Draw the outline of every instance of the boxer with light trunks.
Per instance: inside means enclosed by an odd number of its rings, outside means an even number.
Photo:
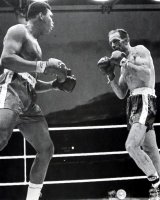
[[[33,147],[37,152],[36,157],[32,165],[30,172],[30,180],[26,200],[37,200],[39,199],[44,180],[47,172],[48,166],[54,152],[54,147],[48,131],[48,125],[39,106],[36,104],[37,92],[44,92],[56,89],[71,93],[76,84],[76,80],[71,71],[62,61],[51,57],[48,61],[41,61],[42,57],[42,53],[37,39],[42,35],[50,32],[54,26],[52,18],[53,15],[50,6],[46,3],[39,1],[29,4],[27,15],[28,21],[26,25],[20,23],[9,28],[4,39],[4,43],[1,58],[1,69],[3,68],[4,72],[0,76],[0,151],[6,146],[15,126],[19,129],[25,138]],[[53,81],[45,82],[38,79],[39,74],[53,75],[56,77]]]
[[[150,191],[150,200],[160,199],[160,193],[159,189],[160,181],[159,179],[160,175],[160,158],[156,140],[155,132],[153,126],[156,114],[156,106],[155,83],[155,71],[153,61],[150,53],[148,49],[142,45],[138,45],[133,47],[130,44],[130,39],[128,33],[123,29],[117,29],[109,32],[108,36],[110,45],[114,51],[112,53],[110,57],[105,56],[98,61],[98,66],[100,70],[107,78],[108,82],[119,99],[124,99],[129,91],[130,92],[129,96],[127,100],[127,123],[129,131],[129,134],[125,145],[126,149],[137,165],[145,174],[151,183],[152,187]],[[115,70],[117,66],[120,70],[120,75],[117,82]]]

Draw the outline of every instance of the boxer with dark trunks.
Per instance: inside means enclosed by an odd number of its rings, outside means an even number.
[[[51,57],[48,61],[41,61],[42,57],[41,49],[37,40],[42,35],[49,33],[53,28],[54,24],[53,24],[51,8],[47,3],[37,1],[29,5],[27,16],[28,20],[26,25],[20,24],[15,25],[8,29],[4,41],[3,49],[1,57],[1,69],[3,68],[4,72],[0,76],[0,151],[6,146],[15,126],[18,127],[25,138],[33,147],[37,152],[36,157],[32,165],[30,172],[30,180],[26,200],[38,200],[40,196],[41,191],[48,167],[50,161],[54,152],[54,147],[49,134],[47,123],[39,106],[36,104],[37,92],[45,92],[55,89],[61,90],[66,92],[70,92],[75,88],[76,80],[72,74],[70,69],[60,60]],[[54,81],[45,82],[38,79],[38,75],[42,73],[48,75],[54,75]]]
[[[160,175],[160,158],[156,140],[155,132],[153,126],[156,114],[156,106],[155,83],[155,71],[153,61],[150,53],[148,49],[142,45],[138,45],[133,47],[130,44],[130,39],[128,33],[123,29],[117,29],[109,32],[108,36],[110,45],[114,51],[112,53],[110,57],[105,57],[101,58],[98,62],[98,66],[102,73],[106,75],[107,79],[116,95],[121,99],[124,99],[129,90],[130,94],[127,100],[127,122],[129,133],[125,146],[126,146],[126,149],[137,165],[145,174],[151,183],[152,187],[150,191],[150,200],[160,199],[160,193],[159,189],[160,181],[159,179]],[[116,74],[117,72],[116,67],[120,68],[120,75],[117,82]]]

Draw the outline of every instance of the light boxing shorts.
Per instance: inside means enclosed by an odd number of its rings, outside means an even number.
[[[147,131],[153,129],[153,122],[154,124],[157,109],[156,106],[156,99],[155,90],[147,87],[143,87],[141,88],[137,88],[130,92],[130,95],[127,100],[127,106],[126,110],[127,118],[127,127],[129,131],[131,127],[134,123],[139,123],[144,125],[147,127]]]
[[[18,114],[20,119],[27,122],[28,120],[32,120],[35,121],[39,120],[39,117],[43,116],[43,114],[40,108],[36,103],[37,96],[35,90],[36,78],[30,74],[28,73],[16,73],[10,70],[5,70],[3,74],[0,75],[0,109],[9,109],[17,113]]]

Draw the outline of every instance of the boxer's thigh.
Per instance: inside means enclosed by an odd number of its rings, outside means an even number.
[[[6,140],[7,138],[9,139],[16,124],[16,121],[18,117],[17,113],[10,109],[0,109],[0,140]]]
[[[131,145],[136,147],[137,145],[137,147],[142,145],[145,138],[146,132],[147,127],[145,125],[138,123],[134,123],[131,128],[126,142],[127,145]]]
[[[53,144],[48,130],[48,126],[46,121],[44,117],[39,117],[39,121],[37,117],[37,119],[36,121],[30,120],[28,122],[19,124],[18,127],[25,138],[34,148],[37,152],[39,152],[43,151],[48,148],[52,148]]]

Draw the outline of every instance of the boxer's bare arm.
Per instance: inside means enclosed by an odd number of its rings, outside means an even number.
[[[4,46],[3,51],[1,57],[3,69],[4,68],[11,70],[15,72],[33,72],[49,74],[51,75],[56,74],[59,78],[59,80],[63,81],[66,79],[67,73],[67,68],[64,63],[60,60],[53,58],[51,58],[47,61],[40,61],[41,59],[41,50],[37,41],[31,34],[24,25],[19,24],[14,26],[9,29],[5,37],[4,42]]]
[[[35,89],[37,93],[41,93],[53,90],[53,84],[52,86],[53,81],[45,82],[46,81],[37,80],[36,86]]]
[[[128,87],[125,81],[124,80],[123,75],[121,75],[119,79],[119,80],[118,82],[115,78],[114,80],[110,82],[110,84],[112,88],[112,89],[116,95],[119,99],[124,99],[127,94],[128,90]]]
[[[31,61],[23,59],[19,54],[21,53],[21,50],[25,41],[26,33],[25,27],[22,25],[15,25],[9,29],[5,37],[4,41],[4,45],[1,57],[1,59],[3,67],[11,70],[17,72],[34,72],[36,69],[36,61]]]

